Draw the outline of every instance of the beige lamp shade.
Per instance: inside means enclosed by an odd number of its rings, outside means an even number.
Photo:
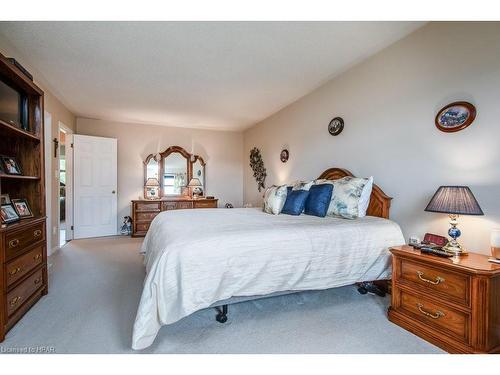
[[[202,186],[202,185],[199,179],[197,178],[192,178],[189,183],[188,186],[191,187],[198,187]]]
[[[145,186],[150,187],[159,187],[160,185],[158,179],[154,178],[148,178],[146,182]]]

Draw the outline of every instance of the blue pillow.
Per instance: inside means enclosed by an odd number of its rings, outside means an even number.
[[[285,214],[294,215],[300,215],[304,209],[306,200],[309,194],[309,191],[303,190],[292,190],[292,187],[288,187],[287,192],[287,197],[281,213]]]
[[[309,190],[309,194],[305,203],[305,214],[310,215],[322,217],[326,216],[331,199],[333,190],[333,184],[320,184],[318,185],[313,185]]]

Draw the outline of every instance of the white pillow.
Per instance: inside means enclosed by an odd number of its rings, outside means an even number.
[[[359,204],[362,193],[365,186],[369,181],[369,179],[346,176],[346,177],[333,181],[333,185],[334,185],[332,197],[327,213],[327,215],[334,215],[343,217],[349,219],[353,219],[359,217]]]
[[[278,215],[281,211],[283,207],[286,200],[287,194],[287,188],[286,184],[281,186],[272,186],[267,189],[264,194],[264,202],[263,211],[270,214]]]
[[[373,176],[370,176],[367,183],[366,184],[363,188],[360,199],[358,203],[358,217],[362,217],[366,216],[366,212],[369,205],[372,190],[373,184]]]

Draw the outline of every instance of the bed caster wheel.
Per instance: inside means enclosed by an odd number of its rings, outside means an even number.
[[[220,314],[216,316],[216,318],[217,322],[222,323],[228,322],[227,321],[227,316],[225,315]]]
[[[357,289],[360,294],[364,295],[368,293],[368,291],[363,287],[358,287],[358,289]]]

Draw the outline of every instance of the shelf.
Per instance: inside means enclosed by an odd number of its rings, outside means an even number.
[[[19,128],[0,119],[0,130],[4,130],[17,135],[21,135],[23,137],[36,141],[40,142],[40,138],[36,135],[32,133],[25,130]]]
[[[40,180],[40,177],[34,176],[16,175],[11,175],[3,173],[0,173],[0,178],[12,179],[31,180]]]

